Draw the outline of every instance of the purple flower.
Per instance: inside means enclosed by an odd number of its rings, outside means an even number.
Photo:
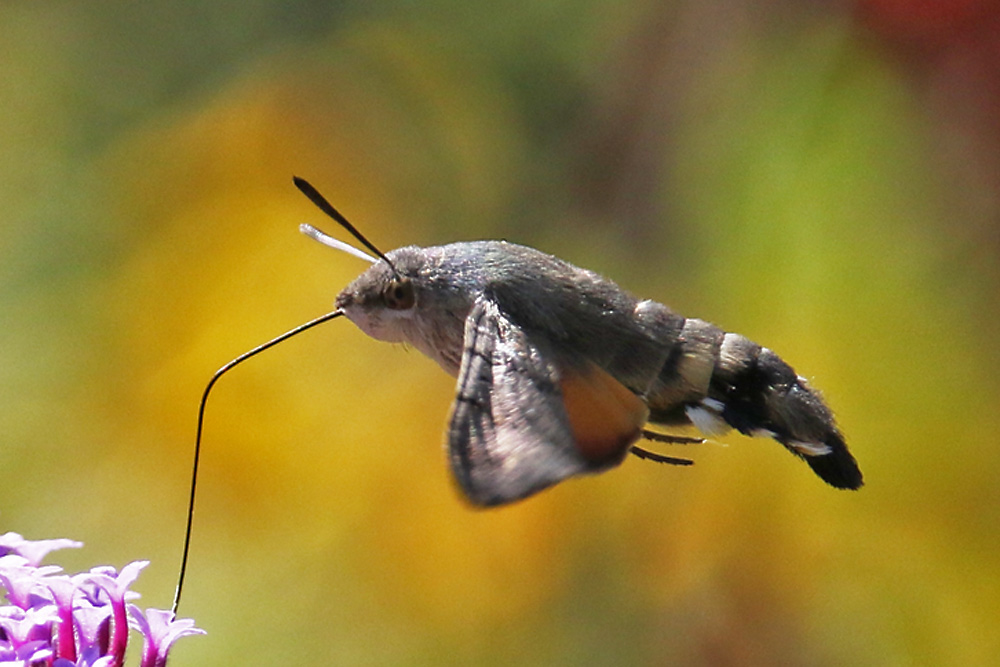
[[[110,567],[96,567],[87,572],[71,576],[60,574],[61,567],[40,565],[41,560],[52,550],[83,545],[68,539],[28,541],[16,533],[0,534],[0,590],[8,604],[0,604],[0,666],[49,665],[53,667],[119,667],[123,664],[129,637],[129,613],[132,617],[132,626],[144,635],[142,667],[163,667],[172,644],[183,635],[204,634],[190,619],[174,620],[169,612],[151,609],[144,613],[129,602],[140,596],[129,589],[149,561],[138,561],[128,564],[119,572]]]
[[[110,631],[112,612],[110,603],[94,604],[84,595],[76,600],[73,611],[73,619],[78,643],[81,654],[91,648],[97,650],[100,655],[107,653],[110,646]]]
[[[55,566],[35,567],[20,555],[11,553],[0,558],[0,584],[6,591],[6,597],[11,604],[22,609],[27,609],[52,603],[51,595],[46,587],[41,583],[45,576],[60,572],[61,568]]]
[[[15,649],[11,648],[0,648],[0,665],[4,665],[13,664],[19,667],[26,664],[32,665],[40,661],[45,661],[50,659],[52,655],[52,650],[45,641],[35,641],[21,645]]]
[[[166,663],[167,653],[174,642],[181,637],[188,635],[205,634],[205,631],[195,627],[193,619],[174,619],[171,611],[149,608],[145,614],[136,606],[129,604],[129,611],[132,621],[132,627],[143,634],[145,641],[141,667],[163,667]]]
[[[115,575],[113,569],[106,566],[92,569],[90,575],[83,577],[100,587],[109,596],[112,611],[113,627],[113,633],[111,637],[111,653],[124,656],[129,630],[126,612],[126,598],[130,596],[138,597],[133,593],[128,591],[128,587],[134,582],[141,570],[148,565],[150,561],[136,561],[125,566],[119,574]]]
[[[71,661],[65,658],[58,658],[52,663],[52,667],[110,667],[115,664],[115,658],[110,655],[103,655],[99,652],[95,650],[83,651],[79,660],[75,661]]]
[[[0,609],[0,628],[10,647],[16,649],[32,642],[45,641],[51,637],[53,624],[58,621],[58,615],[56,610],[52,605],[24,610],[17,607],[8,607]]]
[[[83,543],[67,539],[56,539],[31,541],[24,539],[20,534],[9,532],[0,536],[0,556],[10,553],[15,553],[26,559],[30,565],[37,567],[48,553],[55,550],[66,548],[81,548]]]

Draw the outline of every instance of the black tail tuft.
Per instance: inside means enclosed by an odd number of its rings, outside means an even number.
[[[839,434],[827,440],[826,444],[831,450],[828,454],[817,456],[804,455],[803,457],[816,474],[827,483],[836,488],[854,490],[859,489],[863,484],[863,476],[856,461],[847,448]]]
[[[726,333],[721,346],[719,360],[711,380],[709,396],[723,406],[721,416],[727,424],[747,435],[769,435],[807,462],[817,475],[833,487],[844,489],[859,489],[863,483],[862,473],[840,434],[831,412],[818,393],[809,387],[807,381],[774,353],[737,334]]]

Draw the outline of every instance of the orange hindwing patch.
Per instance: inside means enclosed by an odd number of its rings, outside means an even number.
[[[589,362],[586,367],[579,369],[561,369],[560,386],[566,411],[576,446],[581,456],[594,463],[615,462],[625,455],[630,445],[639,439],[641,430],[648,418],[648,409],[644,401],[600,367]]]

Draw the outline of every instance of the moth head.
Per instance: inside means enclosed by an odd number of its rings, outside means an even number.
[[[337,310],[354,322],[362,331],[374,338],[389,342],[409,342],[450,368],[452,355],[441,353],[441,328],[434,318],[420,317],[435,300],[436,285],[440,283],[440,271],[435,269],[435,262],[428,262],[428,250],[412,246],[398,249],[386,255],[370,242],[306,180],[295,177],[293,182],[316,206],[333,219],[374,255],[368,253],[336,239],[309,224],[302,224],[299,229],[310,238],[369,262],[373,265],[342,291],[336,299]],[[450,317],[446,320],[453,325],[456,320],[460,336],[462,325],[461,318]],[[450,347],[461,347],[450,339],[456,336],[445,336]],[[445,308],[449,313],[456,308]]]
[[[388,342],[409,342],[408,334],[419,302],[418,291],[415,277],[402,272],[396,267],[380,261],[359,276],[338,295],[335,305],[340,310],[364,332],[371,337]]]

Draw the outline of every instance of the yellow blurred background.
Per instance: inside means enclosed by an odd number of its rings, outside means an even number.
[[[218,384],[209,406],[193,546],[182,611],[210,634],[178,643],[173,665],[368,664],[433,665],[694,665],[991,664],[1000,652],[1000,357],[995,339],[1000,316],[1000,9],[993,0],[819,2],[510,1],[475,5],[454,1],[136,3],[43,1],[0,4],[0,499],[0,531],[83,540],[86,549],[49,558],[71,570],[151,558],[138,586],[146,606],[169,607],[180,553],[197,400],[211,373],[233,356],[330,308],[337,292],[366,266],[301,237],[296,226],[305,220],[346,238],[291,186],[293,173],[310,179],[381,249],[490,237],[527,243],[613,277],[631,291],[750,337],[776,350],[825,393],[867,478],[859,493],[831,490],[774,442],[731,436],[689,451],[697,465],[681,470],[632,459],[610,474],[569,482],[509,508],[476,512],[457,496],[443,456],[443,432],[454,382],[420,354],[370,340],[344,320],[325,325],[242,365]]]

